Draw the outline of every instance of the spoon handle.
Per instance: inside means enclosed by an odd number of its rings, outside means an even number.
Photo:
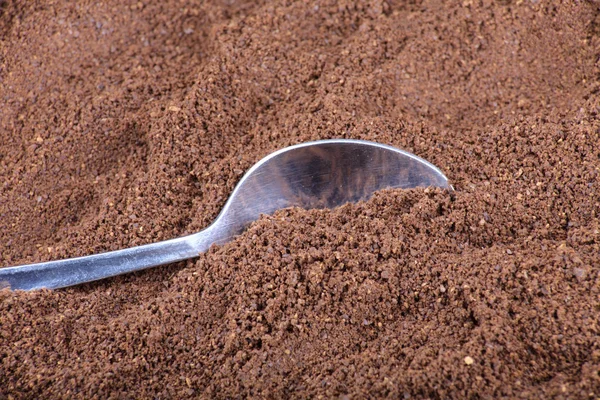
[[[41,263],[5,268],[0,268],[0,289],[5,288],[25,290],[32,290],[45,288],[53,289],[66,287],[157,266],[192,258],[207,250],[211,244],[217,241],[213,229],[210,227],[196,234],[152,244],[87,256]]]

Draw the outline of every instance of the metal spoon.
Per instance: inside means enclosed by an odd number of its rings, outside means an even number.
[[[279,209],[295,206],[307,209],[316,208],[331,208],[368,199],[375,191],[387,188],[439,187],[451,188],[446,177],[435,166],[412,154],[386,145],[366,141],[337,139],[310,142],[288,147],[272,153],[255,164],[243,177],[236,187],[219,215],[211,225],[202,231],[188,236],[152,244],[88,256],[0,269],[0,287],[27,290],[46,288],[52,289],[66,287],[196,257],[214,244],[222,244],[231,240],[262,214],[270,214]]]

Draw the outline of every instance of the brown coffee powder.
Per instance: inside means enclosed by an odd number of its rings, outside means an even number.
[[[431,1],[199,2],[190,0],[155,2],[0,1],[0,265],[7,266],[83,255],[167,239],[200,230],[213,220],[242,174],[261,157],[284,146],[308,140],[341,137],[374,140],[411,151],[442,168],[457,190],[452,194],[437,190],[383,191],[367,202],[331,210],[282,210],[255,223],[235,241],[201,255],[198,259],[64,290],[31,292],[0,291],[0,398],[179,398],[183,397],[354,398],[374,397],[413,398],[600,398],[600,145],[599,97],[600,17],[598,2],[504,1]]]

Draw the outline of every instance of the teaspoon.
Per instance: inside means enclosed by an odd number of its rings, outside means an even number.
[[[215,221],[201,232],[162,242],[87,256],[0,269],[0,288],[31,290],[46,288],[53,289],[66,287],[192,258],[209,249],[212,244],[222,244],[231,240],[262,214],[271,214],[276,210],[289,207],[314,208],[331,208],[368,199],[376,191],[387,188],[437,187],[451,189],[447,179],[440,170],[428,162],[410,153],[385,145],[373,142],[358,140],[333,139],[304,143],[288,147],[270,154],[251,167],[237,185]]]

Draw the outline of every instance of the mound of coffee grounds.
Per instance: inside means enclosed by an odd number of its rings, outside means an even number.
[[[274,150],[302,141],[330,138],[359,138],[390,144],[422,156],[445,171],[456,190],[451,193],[435,189],[385,190],[366,202],[329,210],[285,209],[259,220],[237,239],[189,261],[62,290],[29,292],[0,291],[0,398],[178,398],[182,397],[353,398],[376,397],[411,398],[596,398],[600,396],[600,118],[600,9],[597,2],[503,1],[343,1],[285,2],[163,1],[44,2],[8,0],[0,3],[0,266],[8,266],[72,257],[154,242],[201,230],[215,218],[240,177],[253,163]]]

